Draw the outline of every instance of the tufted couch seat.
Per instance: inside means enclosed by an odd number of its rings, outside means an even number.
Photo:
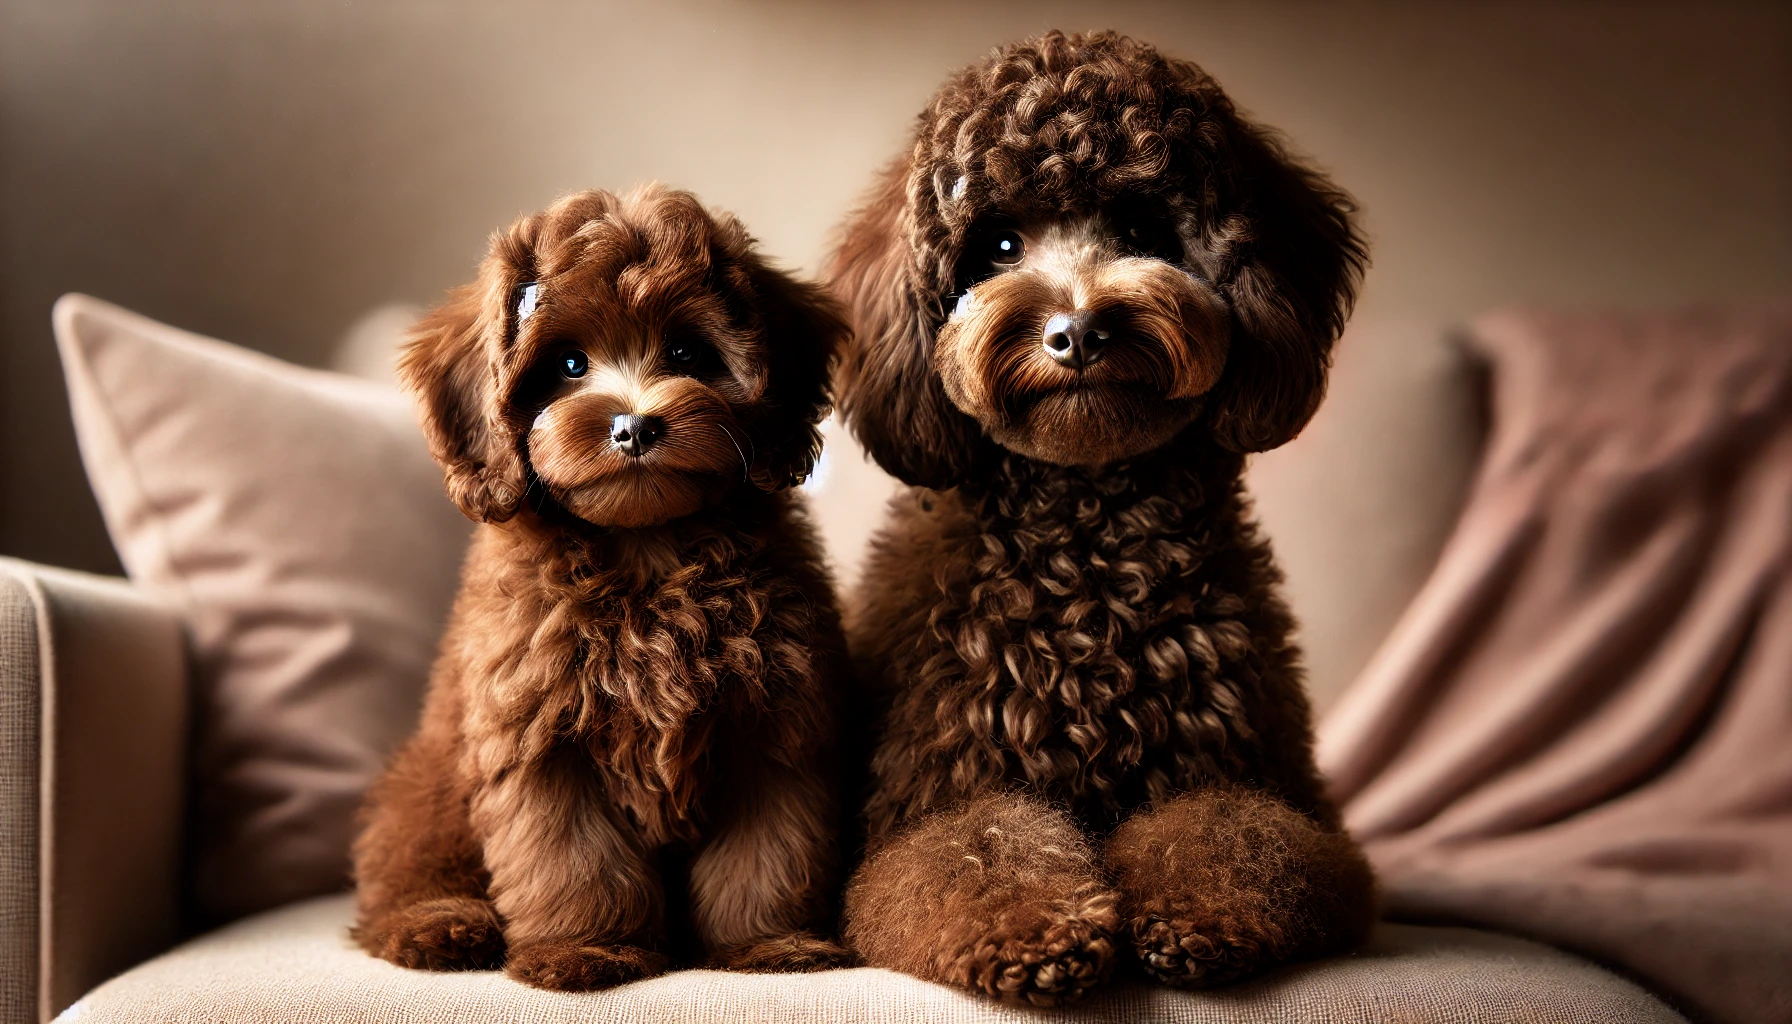
[[[530,989],[494,971],[435,975],[406,970],[366,956],[346,939],[352,899],[344,896],[315,899],[264,913],[193,940],[126,972],[79,1000],[57,1019],[70,1022],[227,1021],[260,1024],[482,1022],[565,1024],[635,1020],[727,1024],[746,1021],[963,1022],[1176,1022],[1186,1024],[1368,1024],[1372,1022],[1669,1022],[1683,1019],[1636,985],[1583,960],[1532,942],[1470,929],[1383,924],[1368,948],[1354,956],[1292,967],[1250,984],[1213,992],[1187,993],[1141,984],[1119,983],[1074,1008],[1046,1013],[1005,1007],[892,972],[868,968],[779,976],[684,970],[601,993],[571,995]]]

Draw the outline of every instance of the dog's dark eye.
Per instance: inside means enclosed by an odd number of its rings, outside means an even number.
[[[562,354],[560,361],[561,374],[568,379],[576,379],[581,377],[588,371],[588,358],[583,352],[576,350],[569,350]]]
[[[1168,224],[1156,220],[1140,219],[1131,222],[1123,228],[1121,240],[1125,248],[1136,255],[1160,259],[1170,262],[1179,262],[1182,258],[1181,244],[1175,233]]]
[[[692,338],[675,335],[667,338],[664,351],[667,364],[675,371],[690,374],[696,374],[712,367],[711,348],[703,342]]]
[[[996,232],[990,237],[988,250],[990,262],[1002,266],[1009,266],[1017,264],[1022,260],[1025,250],[1024,240],[1018,232],[1010,230]]]

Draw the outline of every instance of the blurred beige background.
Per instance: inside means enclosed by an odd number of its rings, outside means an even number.
[[[1658,304],[1792,295],[1792,3],[1008,3],[966,4],[418,2],[7,0],[0,20],[0,552],[77,568],[118,571],[77,460],[47,318],[54,297],[76,289],[301,363],[325,364],[368,312],[388,303],[426,304],[470,273],[490,229],[569,190],[663,178],[738,213],[786,264],[813,271],[839,219],[944,74],[1002,40],[1048,28],[1118,27],[1208,67],[1243,107],[1282,129],[1361,200],[1375,255],[1358,321],[1467,316],[1503,302]],[[846,577],[889,484],[836,434],[818,497],[830,543]],[[1369,655],[1377,636],[1308,639],[1333,646],[1328,672],[1340,679]],[[1435,531],[1386,556],[1422,565],[1444,538]],[[1390,622],[1405,592],[1359,596]],[[1395,418],[1374,443],[1402,444]],[[1299,559],[1288,551],[1301,611]]]

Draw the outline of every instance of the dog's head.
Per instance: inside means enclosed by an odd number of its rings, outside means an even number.
[[[1241,452],[1273,448],[1299,433],[1323,395],[1331,348],[1350,310],[1367,256],[1349,197],[1288,155],[1274,135],[1241,117],[1215,82],[1197,67],[1114,33],[1052,34],[999,49],[947,82],[922,114],[912,151],[888,168],[866,206],[851,219],[830,267],[830,281],[849,305],[857,337],[841,368],[841,408],[878,463],[908,482],[944,489],[966,479],[995,444],[1033,458],[1065,465],[1098,465],[1151,452],[1199,422],[1217,443]]]
[[[400,378],[419,399],[432,452],[445,468],[449,495],[470,518],[491,522],[509,519],[532,493],[595,525],[625,527],[657,525],[692,513],[746,482],[771,491],[803,480],[820,450],[817,423],[828,409],[828,367],[846,328],[820,291],[771,268],[755,251],[753,240],[733,217],[709,214],[689,193],[651,185],[621,196],[595,191],[575,194],[495,235],[475,282],[458,290],[421,322],[400,360]]]

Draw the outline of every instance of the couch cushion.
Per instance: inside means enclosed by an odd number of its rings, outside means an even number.
[[[1309,426],[1288,445],[1253,457],[1246,480],[1286,578],[1285,594],[1300,623],[1299,639],[1309,668],[1309,690],[1317,709],[1325,710],[1362,669],[1426,579],[1454,526],[1479,459],[1484,433],[1479,372],[1457,330],[1442,321],[1357,319],[1339,341],[1327,397]]]
[[[356,804],[392,747],[411,729],[470,526],[449,504],[408,402],[394,389],[294,365],[166,326],[83,295],[60,300],[54,316],[82,457],[112,537],[132,580],[178,607],[191,626],[196,668],[194,888],[202,918],[224,919],[343,887]]]
[[[748,1021],[850,1021],[1074,1022],[1078,1021],[1285,1022],[1677,1022],[1683,1019],[1639,987],[1588,962],[1523,940],[1463,929],[1384,925],[1362,955],[1294,967],[1255,983],[1208,993],[1186,993],[1136,984],[1118,985],[1072,1009],[1048,1014],[1007,1008],[885,970],[859,969],[804,975],[745,975],[687,970],[602,993],[570,995],[531,990],[495,972],[435,974],[401,969],[361,953],[345,937],[353,909],[348,897],[330,897],[282,908],[201,937],[110,981],[72,1006],[58,1020],[87,1024],[209,1020],[301,1024],[308,1022],[574,1022],[638,1020],[737,1023]]]

